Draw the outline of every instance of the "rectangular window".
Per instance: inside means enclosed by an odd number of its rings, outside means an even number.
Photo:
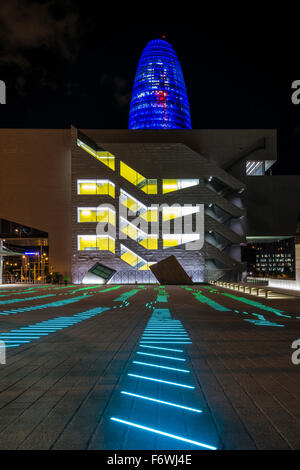
[[[112,237],[104,235],[103,236],[93,235],[78,235],[78,251],[110,251],[115,254],[115,241]]]
[[[246,164],[246,176],[260,176],[265,175],[264,161],[247,161]]]
[[[200,209],[199,207],[188,206],[184,206],[172,205],[174,206],[167,207],[163,207],[162,213],[162,217],[163,221],[167,221],[175,219],[180,217],[184,217],[192,214],[197,213],[201,210]]]
[[[163,179],[163,194],[176,191],[190,187],[194,186],[199,185],[199,179]]]
[[[178,246],[191,242],[198,240],[199,240],[200,236],[199,234],[166,234],[168,235],[163,235],[163,248],[165,249],[173,247]]]
[[[110,208],[102,207],[95,208],[97,207],[77,207],[78,213],[78,223],[87,223],[94,222],[92,223],[98,222],[109,223],[115,226],[116,218],[115,211]]]
[[[77,181],[77,195],[108,195],[115,199],[115,184],[108,180],[103,180],[81,179]]]

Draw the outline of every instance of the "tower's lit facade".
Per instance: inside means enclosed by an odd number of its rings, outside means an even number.
[[[152,40],[146,47],[143,52],[139,62],[135,79],[130,109],[129,124],[129,129],[191,129],[191,124],[190,111],[184,79],[180,64],[174,50],[170,44],[163,40]]]

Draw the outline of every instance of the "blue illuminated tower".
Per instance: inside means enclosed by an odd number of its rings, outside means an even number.
[[[152,40],[146,47],[143,52],[139,62],[135,78],[131,102],[129,120],[129,129],[191,129],[191,122],[189,104],[183,75],[180,64],[174,50],[170,44],[164,40]]]

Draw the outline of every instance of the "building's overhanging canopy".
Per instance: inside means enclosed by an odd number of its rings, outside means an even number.
[[[8,250],[0,250],[0,256],[20,256],[24,255],[24,253],[20,253]]]

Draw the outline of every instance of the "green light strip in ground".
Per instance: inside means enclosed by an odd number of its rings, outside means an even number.
[[[222,305],[215,302],[209,298],[205,296],[199,292],[193,292],[193,296],[200,302],[208,305],[218,311],[230,311],[232,310]],[[192,290],[189,288],[184,287],[184,289],[188,290]]]
[[[113,300],[116,301],[124,301],[140,292],[140,289],[133,289],[132,291],[126,292],[121,295],[121,296],[116,299]]]
[[[225,293],[221,294],[225,296],[241,302],[245,303],[263,310],[271,312],[279,316],[288,318],[292,318],[291,316],[287,315],[284,314],[284,311],[279,310],[272,307],[267,306],[256,301],[242,297],[234,296],[236,295]]]

